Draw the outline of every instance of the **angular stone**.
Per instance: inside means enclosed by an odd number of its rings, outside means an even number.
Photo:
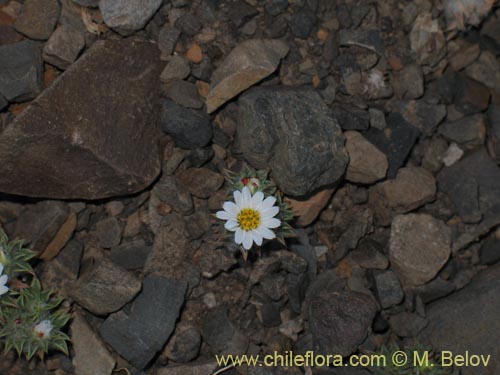
[[[20,15],[16,20],[14,25],[16,30],[30,38],[36,40],[44,40],[48,39],[55,27],[60,13],[60,6],[58,0],[28,0],[24,1],[22,10]]]
[[[415,313],[412,313],[405,311],[402,312],[389,317],[389,322],[392,329],[397,336],[408,338],[415,337],[428,325],[428,321],[424,318]]]
[[[63,224],[67,221],[69,213],[69,209],[64,203],[55,201],[43,201],[26,207],[21,213],[16,223],[15,236],[18,239],[22,239],[29,243],[31,249],[41,254],[47,247],[55,237]]]
[[[190,168],[181,171],[176,175],[179,179],[187,188],[191,194],[199,198],[208,198],[214,194],[224,183],[224,178],[221,174],[214,172],[207,168]]]
[[[457,212],[466,222],[468,218],[475,217],[482,217],[484,222],[492,226],[497,222],[500,222],[500,199],[497,192],[500,191],[500,168],[493,162],[484,148],[465,157],[450,167],[442,169],[437,178],[439,189],[448,195],[453,203]]]
[[[52,240],[41,254],[40,259],[47,261],[52,259],[58,255],[62,248],[66,245],[73,235],[75,229],[77,224],[77,217],[75,213],[71,212],[66,220],[62,225]]]
[[[407,101],[394,101],[389,105],[389,109],[400,114],[410,124],[417,129],[427,134],[431,134],[440,122],[445,118],[447,113],[445,105],[437,104],[430,104],[423,100],[411,100]]]
[[[173,332],[177,320],[184,301],[187,285],[183,282],[156,276],[149,276],[144,280],[142,291],[132,304],[128,312],[120,311],[109,316],[100,327],[100,334],[106,342],[124,358],[138,369],[143,369],[163,346]]]
[[[371,325],[377,309],[372,299],[368,295],[355,292],[344,292],[330,291],[328,288],[318,293],[310,302],[308,311],[310,330],[313,336],[313,341],[314,349],[319,354],[335,353],[343,356],[347,356],[357,350],[358,346],[364,341]]]
[[[326,206],[330,199],[333,193],[334,189],[326,189],[317,193],[309,198],[305,200],[298,200],[290,198],[285,199],[296,216],[295,224],[301,227],[307,226],[313,222],[318,216],[322,209]]]
[[[159,199],[170,206],[176,211],[187,216],[193,212],[193,201],[191,195],[184,184],[177,178],[174,176],[163,175],[155,185],[153,189],[154,192]]]
[[[382,308],[388,308],[394,305],[398,304],[402,301],[404,297],[404,293],[401,287],[399,280],[394,272],[390,270],[381,273],[377,273],[374,277],[377,295],[380,302]]]
[[[176,79],[172,81],[165,86],[164,91],[165,96],[171,99],[178,104],[184,107],[199,109],[202,108],[203,104],[202,100],[200,98],[196,85],[190,82]]]
[[[160,169],[155,110],[157,78],[161,69],[154,44],[129,40],[109,40],[97,42],[32,104],[21,113],[0,135],[0,192],[38,197],[73,199],[97,199],[137,192],[149,185],[159,173]],[[51,124],[50,128],[43,124]]]
[[[289,52],[289,47],[281,40],[252,39],[241,43],[234,48],[228,55],[220,66],[213,73],[211,79],[210,91],[207,97],[207,112],[210,113],[214,111],[226,102],[269,75],[275,71],[280,61]]]
[[[191,326],[176,329],[175,333],[168,343],[168,344],[164,351],[165,356],[175,362],[182,363],[190,362],[198,356],[202,341],[200,333],[197,328]]]
[[[420,66],[416,64],[406,65],[401,71],[395,71],[393,74],[393,78],[392,85],[394,89],[394,94],[398,97],[402,99],[416,99],[421,97],[424,93],[424,78],[422,70]]]
[[[424,342],[428,341],[437,350],[448,350],[454,353],[464,353],[468,351],[475,354],[492,355],[488,367],[463,367],[461,371],[465,375],[488,375],[498,373],[500,369],[500,348],[498,344],[498,332],[500,332],[500,319],[498,319],[498,311],[500,311],[500,295],[498,291],[500,287],[500,266],[495,266],[489,269],[481,271],[467,287],[429,305],[427,309],[427,317],[429,324],[421,334],[419,339]]]
[[[186,226],[182,217],[177,214],[168,214],[163,220],[156,235],[153,248],[146,261],[144,268],[144,274],[152,273],[170,278],[183,279],[186,275],[188,267],[192,267],[191,262],[192,262],[193,250],[188,237]]]
[[[436,191],[436,181],[432,174],[423,168],[419,167],[407,167],[399,170],[396,179],[385,181],[376,185],[370,189],[369,196],[369,204],[375,215],[376,221],[382,225],[389,225],[392,217],[396,214],[405,213],[413,210],[429,202],[435,197]]]
[[[141,289],[141,282],[131,273],[125,270],[106,259],[103,259],[91,270],[83,274],[71,288],[69,292],[72,298],[84,307],[93,313],[99,315],[105,315],[116,311],[120,309],[134,298]]]
[[[188,61],[184,57],[177,55],[173,55],[170,59],[167,65],[162,72],[160,78],[163,82],[167,83],[173,80],[177,79],[181,80],[187,77],[190,73],[190,69]]]
[[[172,27],[168,24],[165,24],[163,28],[160,30],[158,38],[158,47],[162,53],[162,58],[168,56],[172,54],[175,48],[175,46],[180,35],[180,30],[174,27]]]
[[[242,0],[238,0],[229,4],[229,8],[227,13],[228,17],[234,24],[237,28],[241,27],[245,23],[258,14],[258,10],[246,2]]]
[[[393,221],[391,229],[390,246],[390,258],[392,267],[396,272],[403,283],[408,286],[415,286],[424,284],[434,278],[439,271],[447,262],[451,252],[451,230],[442,221],[438,220],[427,214],[407,214],[396,216]]]
[[[311,89],[303,88],[253,88],[239,99],[239,119],[236,139],[245,159],[257,168],[270,168],[273,178],[284,193],[293,196],[302,196],[328,185],[332,185],[339,181],[345,170],[348,159],[344,146],[344,138],[336,121],[330,116],[330,112],[317,93]],[[283,112],[283,108],[287,108],[286,117]]]
[[[497,60],[494,54],[489,51],[483,51],[479,57],[474,63],[470,65],[465,69],[465,73],[470,77],[480,82],[491,89],[496,90],[500,85],[500,61]]]
[[[421,65],[428,65],[432,66],[437,64],[446,54],[446,42],[445,37],[439,25],[438,20],[433,18],[431,13],[420,13],[414,22],[410,35],[410,40],[411,48],[415,55],[417,62]]]
[[[163,0],[144,0],[139,2],[127,0],[99,0],[99,8],[105,23],[109,27],[115,30],[122,35],[129,35],[138,30],[143,28],[149,20],[156,12],[162,4]]]
[[[173,137],[175,142],[178,147],[190,149],[202,147],[206,146],[212,138],[213,132],[209,117],[202,112],[186,108],[179,105],[170,100],[166,99],[162,101],[161,119],[160,122],[163,131]]]
[[[105,219],[98,222],[96,226],[96,230],[100,245],[105,248],[111,248],[115,246],[119,245],[121,240],[122,228],[116,217],[110,217]]]
[[[369,114],[365,110],[361,110],[353,108],[345,108],[345,106],[335,106],[332,110],[332,114],[339,124],[343,130],[364,130],[368,129],[369,125]]]
[[[74,62],[85,45],[85,40],[84,35],[75,29],[68,26],[59,26],[54,32],[49,39],[43,50],[43,57],[45,61],[63,70],[69,67]]]
[[[478,82],[463,75],[458,75],[456,80],[454,98],[454,104],[459,111],[465,115],[485,111],[488,107],[490,95],[489,90],[486,86]]]
[[[122,244],[111,249],[110,253],[110,257],[113,262],[124,269],[131,270],[141,269],[144,265],[146,260],[152,249],[152,247],[145,244],[144,240],[139,240],[133,241]]]
[[[382,130],[371,128],[367,131],[363,132],[363,136],[378,149],[386,154],[389,164],[389,169],[386,175],[390,178],[394,178],[399,168],[404,164],[420,133],[418,129],[413,126],[399,113],[391,113],[387,118],[387,125],[386,129]]]
[[[451,122],[447,122],[439,126],[439,133],[443,135],[448,140],[456,143],[465,149],[472,149],[484,144],[486,133],[486,120],[484,114],[477,114],[468,116],[456,121]]]
[[[388,169],[388,162],[386,156],[372,144],[363,137],[360,133],[353,131],[349,131],[344,133],[346,140],[345,146],[349,156],[349,162],[346,175],[346,180],[357,183],[371,184],[385,177]]]
[[[97,334],[92,329],[83,316],[77,312],[73,318],[70,329],[71,331],[71,340],[74,351],[73,364],[75,372],[81,375],[94,375],[98,374],[107,375],[111,374],[115,366],[116,362]]]
[[[294,36],[298,38],[307,39],[313,29],[317,19],[315,13],[306,7],[304,7],[293,14],[289,23],[290,29]]]
[[[9,101],[26,101],[34,98],[42,91],[43,71],[43,64],[40,44],[32,41],[22,41],[17,43],[5,45],[0,45],[0,94]]]
[[[190,36],[195,36],[202,27],[200,20],[193,13],[187,12],[180,17],[175,23],[175,26],[179,28],[183,34]]]
[[[206,312],[203,321],[202,335],[204,340],[209,346],[213,354],[223,354],[233,353],[236,355],[246,353],[248,342],[246,338],[238,329],[229,317],[227,307],[223,306],[217,306],[217,307]]]

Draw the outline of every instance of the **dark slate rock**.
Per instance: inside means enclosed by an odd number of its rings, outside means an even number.
[[[41,44],[31,41],[22,41],[17,43],[0,46],[0,94],[9,101],[13,101],[17,102],[30,100],[36,97],[42,91],[43,75],[43,66],[41,50]]]
[[[201,23],[197,17],[191,13],[185,13],[175,22],[175,26],[184,34],[190,36],[195,36],[202,27]]]
[[[282,321],[281,322],[280,309],[280,305],[277,303],[272,302],[268,303],[264,303],[261,310],[262,320],[264,327],[276,327],[280,325]]]
[[[43,55],[44,60],[53,65],[61,69],[65,69],[74,62],[85,45],[85,39],[83,33],[80,32],[69,26],[60,26],[54,31],[44,48]]]
[[[37,197],[77,199],[97,199],[137,192],[149,185],[160,173],[160,162],[156,122],[157,82],[161,67],[156,46],[151,43],[129,40],[109,40],[97,42],[32,104],[21,113],[0,135],[0,192]],[[8,56],[10,62],[13,56]]]
[[[437,179],[439,190],[447,194],[451,199],[457,211],[464,221],[469,222],[474,222],[482,216],[483,222],[488,223],[492,226],[496,223],[500,223],[500,196],[498,193],[500,190],[500,169],[492,160],[487,153],[485,149],[478,150],[449,167],[444,168],[438,175]]]
[[[377,311],[375,304],[371,298],[365,294],[354,292],[338,292],[334,290],[325,289],[311,299],[308,310],[309,314],[309,323],[311,332],[313,336],[314,350],[321,354],[334,353],[346,356],[354,352],[365,339]]]
[[[301,308],[309,282],[309,276],[305,274],[297,275],[289,274],[286,281],[287,291],[290,308],[292,309],[292,311],[298,314],[301,312]]]
[[[307,8],[303,8],[292,15],[291,19],[289,23],[289,26],[293,34],[294,35],[299,38],[306,39],[312,31],[316,23],[316,17],[314,13]]]
[[[198,92],[196,85],[190,82],[182,80],[175,80],[166,85],[164,90],[164,94],[178,104],[184,107],[199,109],[204,105],[200,98]]]
[[[270,167],[272,176],[282,191],[293,196],[305,195],[323,186],[335,184],[344,173],[348,158],[344,146],[344,138],[336,121],[332,118],[329,110],[315,91],[308,88],[255,88],[250,90],[239,99],[239,119],[237,131],[237,141],[244,156],[254,167],[261,168]],[[288,108],[287,113],[283,113],[283,108]]]
[[[496,161],[497,164],[500,164],[500,105],[491,104],[487,112],[488,116],[488,149],[492,158]]]
[[[147,258],[151,251],[152,247],[145,244],[144,240],[140,239],[122,244],[118,246],[113,247],[110,252],[110,256],[112,261],[116,264],[128,270],[134,270],[139,269],[143,267]]]
[[[446,122],[440,125],[438,131],[442,135],[451,142],[454,142],[464,148],[475,148],[484,144],[486,129],[486,117],[482,114],[476,114],[467,116],[456,121],[450,122]]]
[[[139,295],[133,302],[128,310],[123,310],[109,316],[100,327],[100,334],[105,341],[124,358],[138,369],[143,369],[163,346],[173,332],[178,317],[185,298],[186,283],[156,276],[148,276],[143,283],[143,289]]]
[[[213,134],[210,119],[204,112],[183,107],[168,99],[161,100],[162,103],[160,123],[163,131],[173,137],[176,145],[181,148],[192,149],[206,146],[211,140]]]
[[[423,99],[421,100],[395,101],[389,104],[389,109],[400,114],[407,122],[425,134],[431,134],[437,126],[445,117],[447,113],[445,105],[428,103]]]
[[[169,26],[167,23],[159,32],[158,41],[158,46],[160,50],[163,54],[167,56],[172,54],[175,48],[176,44],[181,32],[178,28]]]
[[[380,303],[383,308],[387,308],[400,303],[403,299],[404,295],[399,279],[393,271],[388,270],[380,273],[376,273],[374,277],[377,295],[379,299]]]
[[[220,306],[208,311],[204,317],[203,321],[202,334],[203,339],[207,343],[214,354],[223,352],[236,354],[245,353],[248,346],[248,341],[239,331],[229,317],[227,307],[223,306]]]
[[[285,12],[288,7],[288,0],[276,0],[274,1],[268,2],[264,7],[265,11],[270,15],[274,17],[277,16],[282,13]]]
[[[251,19],[258,14],[257,10],[246,2],[242,0],[239,0],[231,3],[227,12],[228,18],[233,22],[236,27],[240,27]]]
[[[398,113],[392,113],[386,117],[387,126],[390,130],[390,137],[387,132],[378,129],[372,128],[363,133],[366,139],[376,146],[380,150],[386,154],[389,162],[388,178],[395,178],[399,168],[403,166],[420,133],[420,132],[407,121]]]
[[[109,260],[105,258],[91,268],[78,279],[77,282],[72,284],[69,292],[70,296],[82,306],[97,315],[105,315],[117,311],[134,298],[141,289],[141,283],[139,279],[130,272],[123,269]]]
[[[364,130],[368,129],[370,121],[370,117],[368,112],[364,110],[353,108],[347,108],[344,106],[335,106],[332,111],[333,117],[337,119],[338,122],[343,130]]]
[[[455,286],[452,282],[445,280],[440,277],[438,277],[425,284],[420,286],[413,289],[414,293],[419,296],[422,302],[426,304],[446,296],[450,294],[455,290]]]
[[[497,315],[500,310],[500,266],[495,266],[478,274],[467,287],[429,305],[427,309],[427,317],[429,324],[419,337],[421,342],[429,342],[435,350],[448,350],[454,353],[463,353],[467,351],[479,354],[492,355],[488,367],[463,367],[461,372],[465,375],[488,375],[500,372],[500,348],[498,344],[498,332],[500,332],[500,320]]]
[[[197,148],[190,151],[186,158],[186,162],[189,167],[201,167],[211,160],[214,155],[214,150],[210,147],[205,147],[203,148]]]
[[[17,31],[25,35],[31,39],[38,40],[45,40],[49,38],[58,20],[60,12],[60,6],[58,0],[25,0],[22,9],[20,16],[15,21],[14,26]]]
[[[481,247],[480,252],[480,264],[492,264],[496,263],[500,261],[500,240],[494,233],[484,241]]]

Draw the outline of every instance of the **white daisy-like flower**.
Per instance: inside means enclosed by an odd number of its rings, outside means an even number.
[[[230,231],[235,232],[235,242],[242,245],[245,250],[249,250],[254,243],[259,246],[262,245],[263,239],[272,239],[276,237],[275,233],[271,229],[277,228],[281,225],[281,221],[275,217],[279,211],[279,207],[275,206],[276,198],[270,196],[264,199],[264,194],[258,190],[253,196],[248,187],[246,186],[240,191],[236,190],[233,194],[235,202],[228,201],[223,204],[223,211],[216,212],[216,217],[222,220],[226,220],[225,228]]]
[[[7,287],[8,277],[7,275],[2,275],[4,270],[4,265],[0,263],[0,296],[8,292],[9,290],[8,285]]]
[[[43,320],[34,327],[33,330],[38,337],[42,338],[46,338],[50,337],[51,332],[53,328],[52,322],[49,320]]]

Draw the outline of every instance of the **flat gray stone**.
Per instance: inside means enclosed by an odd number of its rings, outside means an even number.
[[[143,0],[139,1],[133,0],[99,0],[99,8],[107,26],[115,30],[122,35],[129,35],[138,30],[142,29],[160,7],[164,0]]]
[[[500,321],[498,313],[500,309],[500,266],[497,265],[489,269],[481,271],[467,287],[429,305],[427,309],[427,317],[429,324],[419,337],[422,342],[429,341],[436,350],[444,350],[451,351],[455,354],[462,354],[468,351],[472,354],[492,355],[488,367],[465,367],[461,369],[463,375],[488,375],[500,373],[500,348],[498,344],[498,334],[500,330]]]
[[[61,8],[58,0],[25,0],[20,15],[16,20],[14,24],[15,29],[19,32],[34,40],[45,40],[49,38],[59,18]]]
[[[186,291],[186,283],[157,276],[148,276],[143,283],[143,289],[127,311],[120,311],[109,316],[100,327],[100,333],[104,340],[125,359],[138,369],[143,369],[162,348],[174,330],[176,322],[183,304]]]

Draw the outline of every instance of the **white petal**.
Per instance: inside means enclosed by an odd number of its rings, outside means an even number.
[[[269,196],[262,202],[259,208],[260,210],[264,210],[273,206],[276,202],[276,198],[272,196]]]
[[[216,212],[216,216],[218,219],[225,220],[229,220],[233,217],[227,212],[225,211],[218,211]]]
[[[273,206],[264,210],[261,210],[261,216],[263,220],[265,220],[273,217],[278,214],[279,210],[279,207]]]
[[[253,240],[256,244],[257,246],[261,246],[263,242],[263,238],[261,234],[255,230],[253,230],[252,232],[251,230]]]
[[[236,230],[235,237],[235,243],[237,244],[241,244],[243,241],[244,233],[245,233],[241,228],[237,228]]]
[[[261,225],[267,228],[277,228],[281,225],[281,221],[279,219],[273,218],[268,218],[270,219],[263,220]]]
[[[238,227],[239,229],[239,224],[235,221],[233,220],[229,220],[225,223],[224,228],[230,231],[235,231]]]
[[[9,288],[5,286],[0,286],[0,295],[2,295],[8,292],[9,290]]]
[[[235,218],[236,218],[239,212],[239,210],[238,206],[234,203],[230,201],[224,202],[223,209]]]
[[[248,250],[252,247],[253,243],[253,237],[251,232],[250,231],[246,231],[245,233],[244,231],[243,248],[247,250]]]
[[[244,186],[242,190],[242,206],[239,208],[245,208],[250,207],[251,197],[250,191],[249,191],[248,187]]]
[[[0,285],[4,285],[6,284],[8,280],[8,276],[6,275],[2,275],[0,278]]]
[[[233,194],[235,202],[237,207],[240,208],[242,207],[242,195],[240,191],[239,190],[235,190]]]
[[[0,263],[0,276],[3,272],[4,268],[3,264]]]
[[[258,191],[252,196],[251,201],[251,207],[256,209],[260,205],[264,198],[264,194],[260,191]]]
[[[259,233],[263,238],[268,239],[273,239],[276,237],[274,233],[274,232],[269,229],[262,226],[258,228],[255,231]]]

